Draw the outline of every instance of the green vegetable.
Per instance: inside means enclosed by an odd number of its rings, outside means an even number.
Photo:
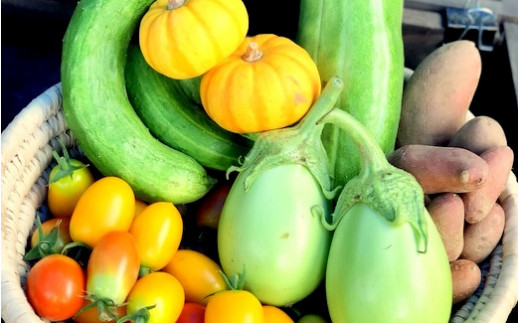
[[[329,228],[335,229],[328,258],[326,277],[326,292],[329,312],[333,322],[447,322],[450,316],[452,301],[452,285],[449,261],[440,236],[430,216],[424,206],[422,189],[412,175],[390,165],[375,141],[364,127],[353,117],[338,109],[334,109],[320,121],[335,124],[347,133],[356,145],[361,157],[361,172],[347,183],[338,199]]]
[[[226,275],[243,274],[245,281],[244,287],[252,292],[265,304],[280,306],[292,304],[308,296],[324,278],[327,256],[330,244],[331,234],[321,223],[321,216],[328,217],[330,210],[330,198],[334,197],[330,189],[330,182],[326,167],[326,153],[319,138],[323,127],[315,125],[318,116],[310,112],[297,126],[280,130],[267,131],[260,134],[242,167],[235,170],[241,171],[232,186],[223,208],[218,227],[218,250],[221,264]],[[327,110],[332,108],[340,92],[342,84],[338,79],[330,82],[314,105],[321,106]]]
[[[185,86],[181,86],[180,81],[168,78],[156,72],[144,59],[137,45],[129,45],[125,74],[129,99],[138,115],[153,135],[167,145],[185,153],[194,158],[205,167],[220,170],[227,170],[230,166],[238,164],[238,157],[246,155],[253,143],[242,136],[226,131],[210,119],[202,108],[188,99],[182,89],[192,89],[188,80],[183,81]]]
[[[153,0],[81,0],[78,4],[66,32],[63,43],[61,74],[63,94],[63,109],[67,123],[86,156],[105,176],[117,176],[128,182],[139,199],[150,202],[155,201],[170,201],[174,203],[185,203],[195,201],[201,197],[212,187],[214,180],[210,178],[203,167],[192,158],[161,143],[151,135],[139,118],[128,100],[125,85],[124,72],[125,58],[130,39],[141,18]]]
[[[402,21],[403,0],[301,0],[300,19],[297,42],[307,50],[317,65],[322,80],[327,80],[336,75],[346,84],[338,101],[338,107],[352,115],[367,128],[385,153],[391,152],[394,148],[399,123],[404,71],[404,57],[401,25]],[[359,172],[359,156],[356,151],[355,145],[346,134],[340,131],[338,127],[328,124],[323,131],[322,140],[329,156],[330,170],[334,177],[334,186],[343,185]]]

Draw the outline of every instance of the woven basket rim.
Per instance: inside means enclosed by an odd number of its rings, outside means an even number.
[[[47,178],[44,172],[52,160],[52,150],[59,147],[55,138],[60,138],[70,149],[75,142],[67,127],[61,111],[61,84],[58,82],[33,100],[17,115],[1,134],[1,161],[2,183],[1,227],[2,233],[1,248],[2,266],[1,270],[2,282],[2,319],[7,323],[22,323],[43,322],[34,312],[28,302],[21,286],[27,267],[20,261],[26,246],[29,231],[33,226],[36,210],[45,198],[45,187]],[[470,298],[465,305],[464,313],[457,312],[452,315],[452,322],[505,322],[518,299],[518,181],[511,171],[507,187],[499,198],[506,212],[506,227],[497,259],[500,263],[500,274],[491,287],[489,285],[480,298]],[[468,119],[475,117],[468,112]]]

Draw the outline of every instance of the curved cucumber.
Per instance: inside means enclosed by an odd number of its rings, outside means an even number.
[[[205,169],[192,158],[163,144],[153,137],[134,111],[128,99],[125,87],[124,69],[126,53],[131,37],[141,18],[153,0],[81,0],[74,12],[64,38],[61,71],[63,95],[63,107],[65,118],[80,147],[92,163],[106,176],[116,176],[128,181],[137,197],[148,202],[159,201],[170,201],[177,204],[195,201],[207,193],[214,183],[213,179],[209,177]]]
[[[138,46],[130,44],[125,71],[129,99],[138,115],[154,136],[169,146],[190,155],[203,165],[209,168],[220,170],[226,170],[233,165],[238,165],[238,157],[246,155],[252,143],[242,136],[226,131],[209,118],[203,109],[195,104],[187,97],[178,81],[164,76],[154,70],[146,62]]]
[[[385,154],[394,150],[401,110],[404,67],[404,52],[402,36],[402,26],[403,0],[301,0],[300,18],[297,42],[307,50],[316,63],[322,80],[328,80],[337,75],[344,81],[344,89],[338,101],[338,107],[352,115],[365,126],[374,137]],[[330,163],[335,185],[343,185],[360,171],[360,159],[354,144],[339,128],[327,125],[324,130],[322,140],[329,156]]]

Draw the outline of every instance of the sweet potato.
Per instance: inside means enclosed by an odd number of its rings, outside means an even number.
[[[504,230],[505,222],[505,212],[499,204],[495,204],[490,212],[478,223],[467,225],[464,231],[464,246],[460,257],[462,258],[471,260],[478,264],[488,257],[499,242]]]
[[[481,273],[480,269],[477,264],[470,260],[466,259],[458,259],[450,264],[451,269],[452,281],[452,288],[453,303],[457,303],[466,299],[470,297],[476,290],[480,284],[481,280]]]
[[[448,256],[450,262],[459,258],[464,246],[464,206],[462,200],[459,195],[452,193],[444,193],[433,198],[427,208],[440,235]]]
[[[473,191],[461,194],[464,203],[465,209],[465,220],[469,223],[476,223],[483,219],[492,209],[501,193],[505,188],[513,164],[514,154],[511,148],[507,146],[489,148],[479,156],[488,163],[489,172],[486,182],[479,188]]]
[[[493,147],[507,146],[507,138],[501,125],[493,118],[486,116],[477,116],[464,124],[450,141],[448,146],[465,148],[479,155],[483,153],[486,150]]]
[[[481,157],[463,148],[422,145],[406,145],[387,155],[388,161],[393,165],[408,172],[414,176],[421,186],[425,194],[441,193],[445,192],[456,193],[460,193],[473,191],[481,187],[486,180],[488,173],[488,165]]]
[[[410,144],[447,145],[450,140],[465,122],[468,109],[477,87],[481,72],[481,58],[478,50],[472,41],[460,40],[446,44],[429,54],[417,67],[404,88],[401,117],[397,139],[398,147]]]

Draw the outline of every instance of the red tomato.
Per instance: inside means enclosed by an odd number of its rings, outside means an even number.
[[[78,263],[71,258],[60,254],[54,254],[45,257],[38,261],[30,270],[27,277],[27,296],[30,304],[38,315],[51,321],[59,321],[69,319],[81,308],[84,303],[85,287],[85,277],[84,272]]]
[[[99,299],[107,299],[113,301],[117,306],[123,303],[138,277],[140,265],[137,247],[134,237],[128,231],[112,231],[103,236],[101,240],[95,245],[90,256],[87,267],[87,292]]]
[[[208,193],[201,202],[197,210],[196,217],[196,222],[198,226],[206,226],[214,229],[218,229],[218,224],[223,206],[226,199],[229,193],[230,189],[230,184],[222,184],[217,186]]]
[[[186,302],[178,319],[176,323],[204,323],[205,307],[204,305],[197,303],[190,302]]]
[[[71,218],[70,227],[71,240],[85,243],[92,248],[107,232],[118,230],[126,231],[130,228],[135,212],[135,196],[132,189],[128,183],[122,179],[115,177],[105,177],[100,179],[90,186],[83,194],[78,202]]]

